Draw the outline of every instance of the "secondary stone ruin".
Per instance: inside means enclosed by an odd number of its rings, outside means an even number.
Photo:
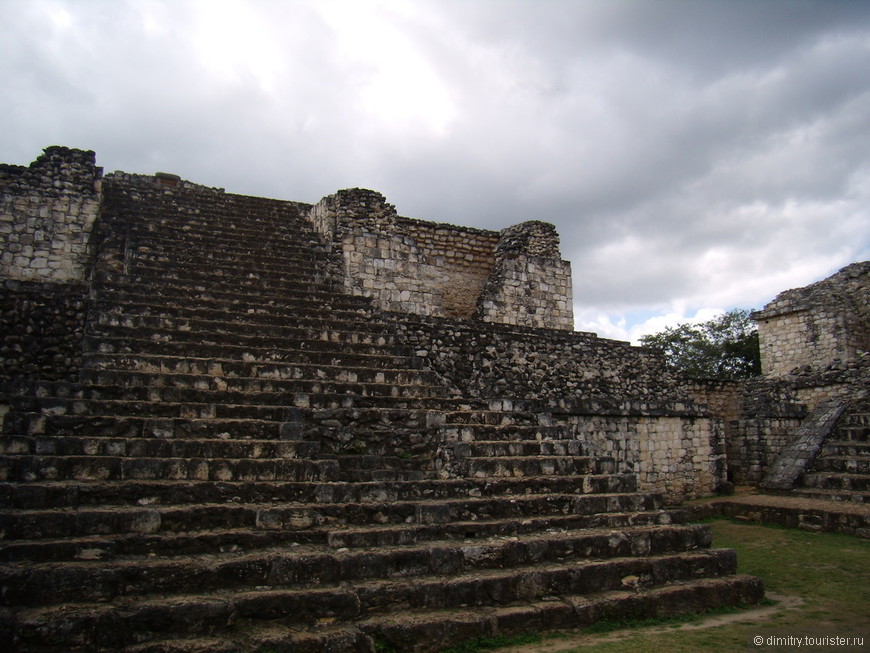
[[[573,330],[569,263],[562,260],[555,228],[537,220],[490,232],[401,217],[379,193],[345,189],[312,204],[234,195],[165,174],[101,173],[93,153],[52,146],[30,166],[0,165],[0,220],[2,303],[0,542],[3,580],[0,642],[11,651],[436,651],[471,637],[577,626],[603,619],[674,614],[759,600],[761,582],[735,573],[734,553],[710,548],[709,527],[689,524],[678,502],[716,492],[740,475],[760,481],[811,413],[818,428],[843,428],[862,370],[866,338],[842,337],[840,412],[814,413],[791,379],[765,377],[756,388],[677,379],[655,352]],[[783,446],[754,447],[782,435]]]

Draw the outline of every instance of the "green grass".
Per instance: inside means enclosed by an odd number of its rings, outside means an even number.
[[[440,653],[476,653],[480,651],[490,651],[509,646],[516,646],[526,644],[536,643],[543,640],[543,635],[536,633],[526,633],[521,635],[507,636],[485,637],[475,638],[459,644],[444,650]]]
[[[541,641],[554,643],[556,637],[571,643],[558,649],[563,652],[622,653],[626,651],[640,651],[644,653],[684,653],[732,651],[796,651],[800,649],[757,647],[751,643],[755,635],[837,635],[847,637],[864,637],[865,647],[840,647],[843,652],[866,650],[870,645],[870,541],[851,536],[829,533],[816,533],[719,519],[710,523],[714,537],[714,548],[733,548],[738,554],[738,572],[757,576],[763,579],[767,593],[801,597],[804,602],[796,608],[777,611],[764,622],[753,622],[737,617],[732,623],[700,629],[680,629],[681,625],[701,620],[697,616],[604,623],[572,633],[556,635],[543,634]],[[467,648],[451,648],[450,653],[471,653],[494,648],[473,648],[470,641]],[[513,651],[527,650],[518,642],[503,645]],[[619,637],[611,641],[601,641],[601,633],[610,633],[608,638]],[[535,643],[529,643],[528,652],[536,651]],[[731,609],[712,613],[719,614],[735,611]],[[766,599],[764,605],[770,605],[773,601]]]

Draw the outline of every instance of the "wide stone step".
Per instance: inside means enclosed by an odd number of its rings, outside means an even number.
[[[488,441],[458,442],[453,445],[454,455],[461,458],[470,457],[480,457],[491,458],[511,456],[525,457],[532,456],[582,456],[586,454],[585,446],[579,440],[559,439],[532,439],[528,440],[502,440]]]
[[[237,529],[233,530],[214,529],[176,533],[147,534],[131,533],[34,540],[17,540],[0,545],[0,560],[7,562],[54,562],[68,560],[110,560],[127,557],[167,558],[198,554],[239,553],[274,547],[288,548],[306,544],[326,546],[334,549],[410,545],[434,541],[458,541],[468,543],[478,538],[513,538],[526,534],[556,533],[584,529],[615,529],[688,523],[685,511],[672,509],[631,512],[616,512],[585,515],[552,515],[519,520],[511,519],[476,521],[462,521],[438,525],[404,524],[311,529],[299,531]]]
[[[350,394],[362,397],[418,397],[423,398],[444,396],[444,388],[420,384],[404,385],[389,383],[345,383],[324,381],[296,380],[264,381],[260,379],[246,379],[189,375],[182,379],[176,379],[171,375],[138,375],[135,379],[123,378],[128,373],[104,371],[99,374],[104,381],[116,380],[116,384],[101,384],[85,388],[80,399],[88,400],[144,401],[192,404],[246,404],[254,406],[280,406],[297,405],[301,395],[345,395]]]
[[[131,479],[148,480],[172,479],[179,480],[246,481],[314,481],[335,479],[336,470],[334,460],[309,460],[289,458],[273,459],[233,458],[185,458],[82,455],[58,456],[21,454],[0,456],[0,481],[25,482],[52,480],[98,480],[102,481]]]
[[[197,593],[264,586],[284,588],[318,584],[323,585],[425,575],[439,575],[448,578],[475,571],[554,562],[570,559],[581,560],[668,554],[709,548],[712,540],[708,526],[699,524],[627,528],[617,533],[607,530],[592,530],[482,538],[471,542],[444,540],[401,546],[380,546],[376,548],[336,549],[309,545],[266,549],[248,553],[229,553],[204,556],[177,556],[171,559],[152,558],[114,561],[72,561],[62,565],[52,564],[15,565],[8,570],[4,579],[6,591],[0,601],[7,604],[11,596],[19,606],[49,605],[74,601],[104,601],[126,596],[144,596],[160,593]]]
[[[0,514],[0,534],[5,540],[76,537],[115,533],[172,533],[209,530],[246,529],[285,531],[298,530],[303,532],[329,524],[334,526],[384,524],[448,524],[453,522],[480,521],[503,519],[522,519],[552,515],[587,515],[612,512],[644,512],[660,508],[659,498],[649,495],[627,494],[553,495],[504,497],[459,498],[436,501],[408,501],[355,503],[325,503],[213,504],[84,507],[48,510],[10,510]],[[312,481],[327,481],[335,469],[324,464],[312,468]]]
[[[813,463],[813,469],[817,472],[829,472],[849,474],[857,474],[870,475],[870,455],[859,456],[829,456],[818,457]]]
[[[252,325],[287,325],[306,326],[311,325],[339,330],[365,330],[364,324],[375,324],[384,331],[389,331],[380,321],[373,321],[370,307],[348,305],[312,305],[304,312],[300,312],[297,306],[288,306],[285,302],[259,305],[255,308],[249,305],[230,304],[199,301],[195,303],[181,302],[171,305],[154,297],[125,298],[115,301],[98,296],[93,302],[95,313],[123,320],[131,317],[140,316],[163,318],[176,320],[197,319],[216,321],[230,320]]]
[[[133,458],[206,458],[273,459],[301,458],[312,457],[320,452],[320,443],[300,441],[198,439],[179,440],[167,440],[150,438],[74,437],[5,436],[0,436],[0,452],[3,456],[20,455],[77,456],[125,456]]]
[[[240,625],[238,635],[182,641],[165,640],[155,644],[145,644],[128,649],[130,653],[239,653],[288,647],[295,653],[344,652],[377,650],[377,645],[386,650],[406,651],[410,653],[434,653],[475,640],[588,626],[598,621],[622,622],[633,619],[669,617],[740,605],[754,604],[763,598],[763,586],[759,580],[750,576],[732,575],[727,577],[678,582],[649,589],[621,590],[580,595],[553,597],[520,605],[431,611],[402,611],[397,614],[363,619],[350,626],[319,627],[301,631],[273,626]]]
[[[103,313],[96,316],[89,326],[89,334],[112,334],[121,333],[116,329],[126,329],[137,332],[150,339],[161,333],[184,333],[207,334],[212,337],[219,335],[223,337],[252,336],[310,341],[320,343],[333,343],[343,346],[361,344],[382,347],[404,346],[395,336],[385,331],[383,326],[371,321],[351,324],[346,328],[326,328],[320,323],[301,324],[297,319],[293,324],[275,321],[258,324],[251,320],[241,323],[237,320],[210,320],[177,318],[130,314],[124,315]]]
[[[406,374],[406,384],[423,383],[432,373],[415,369],[411,360],[402,356],[355,354],[342,354],[335,352],[277,351],[271,352],[229,345],[212,347],[205,345],[200,348],[205,355],[188,354],[184,346],[173,347],[170,342],[154,346],[155,352],[134,351],[85,354],[85,362],[90,369],[126,370],[142,372],[207,375],[256,378],[323,380],[353,383],[385,383],[387,372]],[[379,372],[385,375],[382,382],[378,376]],[[178,351],[160,351],[160,347]]]
[[[612,459],[596,458],[585,456],[555,456],[533,455],[534,456],[478,457],[465,458],[460,462],[465,474],[471,477],[513,477],[561,475],[565,474],[580,475],[590,473],[613,473],[615,465]]]
[[[176,419],[107,415],[47,415],[41,414],[7,415],[4,424],[4,433],[14,435],[30,435],[145,438],[203,438],[296,440],[300,437],[294,432],[288,435],[286,422],[245,419],[241,420],[223,419]]]
[[[864,492],[870,492],[870,475],[866,475],[847,473],[822,472],[820,473],[808,473],[803,476],[802,485],[807,488],[816,488],[830,490],[844,490]]]
[[[243,482],[159,480],[87,481],[49,481],[26,483],[0,483],[0,503],[10,508],[30,510],[83,506],[138,505],[178,505],[204,503],[261,503],[284,502],[319,503],[378,503],[402,501],[494,497],[534,494],[623,494],[637,491],[636,476],[631,473],[575,476],[477,479],[429,479],[421,481],[300,483],[281,481],[247,481]]]
[[[444,432],[448,440],[456,443],[456,448],[466,444],[474,451],[482,453],[490,451],[495,455],[502,455],[499,451],[509,450],[515,443],[532,441],[549,442],[579,442],[571,428],[565,426],[543,425],[535,424],[538,417],[534,415],[508,416],[498,416],[480,411],[476,416],[472,415],[467,419],[478,419],[481,424],[445,425]],[[526,422],[524,423],[490,424],[488,421]],[[476,449],[477,443],[481,443],[482,448]],[[565,446],[576,446],[569,444]],[[552,445],[541,445],[545,447]]]
[[[150,216],[143,216],[144,220],[132,223],[130,230],[130,238],[133,242],[169,246],[179,242],[202,243],[213,242],[228,246],[247,246],[257,244],[264,249],[271,251],[286,246],[314,249],[323,244],[322,240],[311,231],[311,225],[307,220],[289,216],[280,218],[260,215],[249,221],[249,216],[244,217],[225,213],[221,216],[213,215],[210,219],[198,220],[192,216],[183,214],[167,215],[156,220]]]
[[[84,340],[85,351],[102,352],[135,352],[137,347],[141,347],[142,353],[166,353],[164,350],[196,353],[204,349],[211,350],[228,342],[249,352],[259,351],[261,359],[276,351],[287,351],[339,355],[389,356],[407,358],[410,353],[407,349],[352,341],[339,342],[308,337],[303,334],[294,336],[251,331],[237,326],[237,334],[187,330],[149,329],[118,326],[92,326]],[[166,347],[170,342],[172,347]]]
[[[845,425],[839,425],[836,430],[836,439],[840,440],[863,443],[870,442],[870,425],[864,424],[847,424]]]
[[[829,441],[825,443],[822,456],[845,457],[856,457],[858,458],[870,456],[870,442],[859,442],[844,440]]]
[[[94,603],[22,610],[16,616],[16,629],[20,642],[26,646],[53,645],[111,647],[117,648],[160,635],[209,634],[226,630],[236,619],[264,621],[280,620],[283,625],[305,625],[321,621],[348,621],[397,611],[446,609],[456,606],[504,606],[544,599],[549,596],[580,595],[624,589],[623,579],[632,576],[654,587],[676,581],[733,575],[737,561],[732,551],[712,550],[701,552],[580,562],[543,564],[502,569],[481,570],[446,579],[438,575],[366,581],[345,586],[277,589],[266,586],[261,590],[231,592],[225,591],[202,595],[192,594],[150,599],[132,599],[114,604]]]
[[[126,307],[138,305],[177,308],[191,307],[198,311],[209,309],[235,314],[276,313],[292,319],[295,311],[307,310],[316,315],[336,311],[342,312],[346,315],[362,312],[371,316],[372,310],[370,302],[355,301],[352,296],[334,293],[320,293],[268,292],[246,293],[229,288],[223,291],[198,290],[194,284],[186,287],[168,287],[161,289],[153,289],[130,286],[122,286],[116,289],[103,288],[98,291],[96,298],[104,305],[120,307],[128,312],[135,312]]]
[[[838,489],[804,488],[795,488],[791,493],[797,496],[826,501],[841,501],[861,503],[870,503],[870,492],[862,491]]]

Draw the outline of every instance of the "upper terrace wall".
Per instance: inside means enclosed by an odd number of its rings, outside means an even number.
[[[855,358],[861,352],[870,350],[870,262],[862,262],[847,266],[831,277],[806,287],[785,291],[752,316],[758,325],[763,372],[765,376],[785,376],[800,368],[808,368],[814,371],[824,370],[836,362],[844,363]]]
[[[6,279],[61,282],[77,282],[85,279],[90,257],[90,238],[99,210],[99,187],[102,169],[95,166],[95,152],[53,146],[48,148],[28,167],[0,163],[0,277]]]
[[[573,329],[571,300],[570,265],[559,258],[558,239],[553,226],[538,222],[529,222],[496,232],[401,218],[379,193],[362,189],[349,189],[326,197],[311,209],[310,218],[314,228],[333,245],[343,283],[350,293],[372,297],[384,310],[428,316],[466,319],[476,317],[482,321],[561,329]]]

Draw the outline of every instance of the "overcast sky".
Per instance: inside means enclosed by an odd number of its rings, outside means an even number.
[[[168,172],[229,191],[312,203],[342,188],[363,187],[381,191],[403,216],[497,230],[531,218],[553,222],[561,235],[563,257],[573,265],[576,328],[623,340],[734,307],[759,309],[778,292],[823,278],[849,263],[870,258],[870,2],[863,0],[436,0],[376,1],[284,0],[0,0],[0,162],[28,164],[49,144],[93,149],[105,171]]]

